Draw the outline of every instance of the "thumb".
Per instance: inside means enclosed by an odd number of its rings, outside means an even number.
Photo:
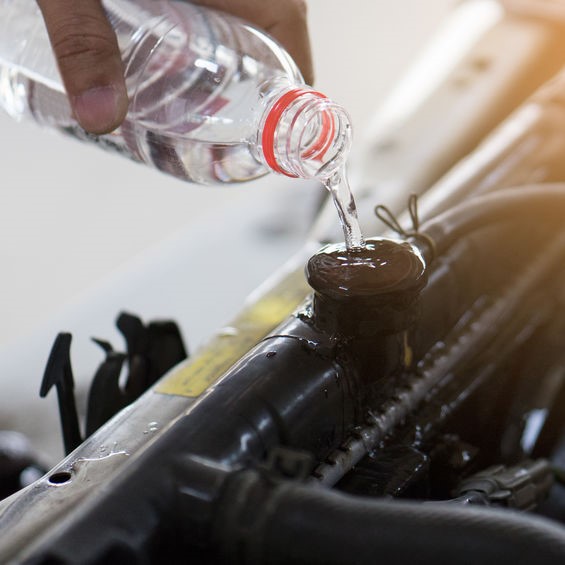
[[[67,94],[76,119],[84,129],[96,134],[106,133],[118,127],[127,112],[128,103],[123,74],[123,68],[116,37],[105,15],[100,0],[37,0],[42,13]]]

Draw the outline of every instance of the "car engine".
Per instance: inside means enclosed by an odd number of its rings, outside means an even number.
[[[351,164],[351,180],[367,245],[360,259],[343,248],[332,202],[324,202],[301,251],[249,298],[237,318],[190,356],[174,321],[144,321],[129,312],[120,313],[117,324],[128,345],[124,352],[99,339],[105,358],[92,380],[86,414],[78,416],[74,398],[70,333],[56,335],[41,386],[41,396],[57,393],[66,455],[52,470],[41,469],[23,450],[6,452],[0,518],[0,562],[41,565],[128,563],[225,563],[258,564],[480,563],[561,564],[565,562],[565,265],[565,40],[565,2],[514,0],[502,2],[477,0],[463,3],[451,33],[495,14],[443,70],[435,55],[423,59],[413,77],[437,77],[433,84],[406,82],[393,92],[361,153]]]

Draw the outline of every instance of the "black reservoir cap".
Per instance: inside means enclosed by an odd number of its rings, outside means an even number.
[[[411,322],[414,314],[412,307],[427,281],[426,265],[419,250],[408,242],[380,238],[368,239],[363,248],[347,249],[344,244],[334,244],[326,246],[309,259],[306,268],[306,275],[309,283],[315,292],[313,304],[313,322],[322,329],[333,332],[352,334],[382,331],[400,331]]]

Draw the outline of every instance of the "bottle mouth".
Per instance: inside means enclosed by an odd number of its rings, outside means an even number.
[[[288,91],[278,98],[269,111],[265,120],[261,141],[264,159],[267,165],[274,171],[290,177],[315,178],[325,178],[330,176],[344,161],[349,149],[350,141],[350,128],[348,116],[343,109],[329,100],[325,95],[315,90],[297,88]]]

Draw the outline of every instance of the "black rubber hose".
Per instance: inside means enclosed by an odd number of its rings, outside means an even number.
[[[220,518],[216,523],[216,547],[222,548],[218,561],[236,564],[307,565],[389,565],[437,565],[441,563],[452,565],[484,565],[508,563],[523,565],[563,565],[565,561],[565,529],[547,520],[513,511],[444,504],[424,504],[413,502],[360,498],[321,488],[314,488],[293,482],[271,483],[255,471],[244,471],[230,479],[221,499],[219,510]]]
[[[515,187],[501,190],[466,201],[424,223],[419,231],[433,240],[435,244],[435,253],[440,255],[459,239],[476,230],[489,225],[511,221],[517,224],[526,224],[530,219],[543,225],[565,219],[565,183],[545,184]]]

